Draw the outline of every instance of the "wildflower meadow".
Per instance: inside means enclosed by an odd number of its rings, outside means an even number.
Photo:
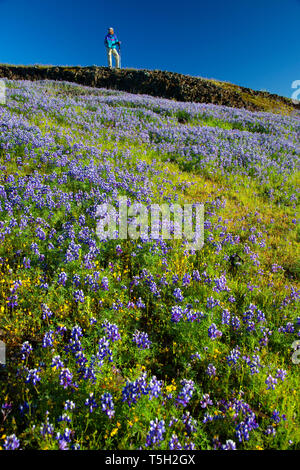
[[[0,107],[0,337],[2,348],[0,371],[0,449],[8,450],[260,450],[300,448],[299,413],[300,329],[299,319],[300,273],[298,209],[299,185],[300,116],[249,111],[210,104],[186,103],[112,90],[91,88],[67,82],[43,81],[16,81],[5,79],[6,100]],[[99,237],[97,233],[98,207],[107,203],[118,209],[118,197],[126,197],[129,205],[167,204],[171,211],[175,204],[204,204],[204,246],[192,251],[184,239],[153,237],[144,233],[136,239]],[[171,234],[175,226],[170,220]]]

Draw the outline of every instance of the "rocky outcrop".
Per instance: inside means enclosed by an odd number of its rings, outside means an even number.
[[[86,67],[72,66],[26,66],[0,65],[0,77],[9,79],[40,80],[46,79],[73,82],[88,86],[122,90],[133,93],[145,94],[182,101],[188,101],[204,103],[211,103],[239,108],[245,108],[253,111],[258,110],[291,112],[296,109],[300,110],[300,105],[294,103],[290,99],[266,92],[256,91],[225,82],[200,78],[171,72],[156,70],[130,69],[123,69],[119,70],[93,66]]]

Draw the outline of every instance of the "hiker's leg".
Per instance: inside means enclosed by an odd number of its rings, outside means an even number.
[[[108,48],[107,49],[107,55],[108,61],[108,65],[111,69],[112,65],[112,49]]]
[[[120,63],[118,51],[115,49],[113,49],[113,52],[116,63],[116,68],[119,68],[120,67]]]

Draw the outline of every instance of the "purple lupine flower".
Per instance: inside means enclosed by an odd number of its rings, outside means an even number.
[[[181,306],[173,306],[171,310],[171,321],[175,323],[178,323],[183,317],[183,310]]]
[[[41,306],[42,312],[42,317],[43,319],[50,318],[53,314],[53,313],[50,309],[46,304],[42,304]]]
[[[140,296],[136,303],[136,306],[139,308],[145,308],[145,305],[141,298]]]
[[[4,402],[1,406],[1,411],[5,419],[6,419],[6,418],[10,413],[12,411],[13,407],[12,403],[6,402]]]
[[[76,303],[80,303],[78,302],[84,303],[85,298],[84,295],[83,291],[81,290],[76,290],[75,292],[74,290],[73,296]]]
[[[204,408],[205,408],[210,405],[213,405],[213,403],[211,399],[210,400],[210,395],[208,394],[203,394],[202,400],[200,402],[201,407]]]
[[[222,312],[222,321],[221,319],[222,324],[229,325],[230,325],[230,320],[231,316],[229,310],[225,309]]]
[[[50,423],[48,414],[50,413],[48,412],[46,412],[46,422],[41,425],[40,428],[40,432],[43,437],[47,436],[45,435],[53,436],[54,432],[54,428],[53,424]]]
[[[36,385],[41,379],[39,375],[40,369],[34,368],[35,369],[30,369],[27,374],[26,381],[25,379],[26,383],[31,383],[34,385]]]
[[[83,350],[81,342],[79,339],[74,340],[73,338],[70,338],[68,343],[65,347],[64,349],[66,352],[70,352],[76,355],[76,353]]]
[[[46,239],[46,235],[42,228],[38,227],[35,232],[36,232],[36,236],[42,241]]]
[[[233,330],[237,330],[240,329],[241,325],[240,319],[236,316],[233,316],[231,319],[231,324],[233,328]]]
[[[109,349],[110,344],[108,339],[105,336],[99,340],[98,347],[97,358],[100,360],[101,364],[105,357],[108,357],[108,359],[111,363],[113,361],[112,356],[112,352],[110,348]]]
[[[74,402],[70,400],[66,400],[65,404],[64,405],[64,410],[74,410],[76,406]]]
[[[273,427],[275,426],[269,425],[264,432],[265,435],[271,435],[275,436],[276,434],[276,429]]]
[[[174,403],[178,406],[180,404],[184,407],[187,405],[191,398],[194,390],[194,382],[191,380],[182,379],[180,383],[181,383],[182,387]]]
[[[200,353],[197,352],[193,354],[189,357],[192,359],[196,359],[201,360],[201,356]]]
[[[71,442],[71,438],[72,432],[70,429],[66,428],[65,427],[63,434],[62,434],[59,432],[57,432],[55,438],[58,442],[59,448],[59,450],[65,450],[69,449],[69,448],[68,444]]]
[[[58,284],[64,286],[65,286],[67,279],[67,274],[63,271],[59,274],[58,279]]]
[[[46,332],[43,338],[42,345],[43,348],[52,347],[54,342],[54,333],[51,329],[50,331]]]
[[[85,217],[83,214],[79,216],[78,221],[81,226],[84,226],[85,224]]]
[[[30,247],[33,252],[37,255],[41,254],[40,253],[39,250],[37,243],[33,242],[31,245],[31,247]]]
[[[216,299],[215,300],[212,296],[208,298],[207,297],[207,302],[206,307],[209,309],[211,309],[215,307],[220,305],[220,301]]]
[[[251,375],[256,374],[254,373],[259,373],[261,367],[262,369],[263,367],[263,366],[260,361],[260,356],[258,355],[252,355],[252,358],[245,356],[243,356],[243,360],[245,360],[245,361],[250,368],[250,371]]]
[[[26,341],[22,344],[21,349],[21,354],[22,354],[21,358],[23,361],[27,359],[29,355],[33,350],[33,349],[31,345],[28,341]]]
[[[173,416],[172,416],[169,423],[168,427],[172,427],[173,425],[173,424],[178,422],[178,418],[176,418]]]
[[[195,444],[191,441],[188,441],[186,440],[183,447],[184,450],[195,450],[196,448]]]
[[[72,279],[73,285],[76,285],[74,286],[79,287],[81,282],[80,280],[80,276],[77,274],[75,274]]]
[[[183,314],[184,312],[185,321],[190,322],[200,322],[205,316],[205,314],[203,312],[199,311],[195,311],[191,309],[191,306],[187,305],[186,309],[185,307]]]
[[[194,281],[198,282],[202,279],[201,278],[199,271],[196,269],[197,270],[193,270],[192,277]]]
[[[216,278],[214,279],[215,285],[215,287],[213,287],[213,291],[218,292],[226,291],[230,291],[226,284],[227,281],[225,275],[221,275],[221,277],[220,278]]]
[[[152,343],[151,342],[148,337],[148,335],[147,333],[136,330],[134,334],[133,333],[133,337],[132,341],[137,344],[137,346],[141,349],[149,349]]]
[[[150,281],[149,284],[150,289],[151,293],[153,293],[155,296],[160,297],[160,291],[157,286],[155,282],[154,281]]]
[[[265,314],[260,310],[258,308],[256,314],[257,322],[260,323],[266,322]]]
[[[72,421],[70,416],[66,413],[64,413],[58,417],[57,421],[59,422],[63,422],[70,423]]]
[[[82,328],[80,326],[76,325],[72,328],[70,337],[76,341],[80,339],[79,338],[83,336]]]
[[[186,414],[183,414],[182,417],[182,422],[185,426],[185,429],[188,435],[197,431],[197,422],[190,414],[190,412],[186,412]]]
[[[60,334],[62,337],[64,334],[67,330],[67,329],[64,325],[60,325],[58,326],[57,326],[56,330],[56,334]]]
[[[85,402],[85,405],[89,407],[89,412],[92,413],[94,409],[98,407],[97,403],[96,402],[94,397],[94,393],[91,392]]]
[[[273,378],[270,374],[265,381],[265,382],[267,386],[267,390],[272,389],[274,390],[275,388],[275,386],[278,382],[276,378]]]
[[[209,363],[206,371],[206,373],[210,376],[215,376],[216,374],[216,369],[214,365],[210,363],[210,365]]]
[[[208,329],[208,336],[213,340],[222,336],[222,332],[218,330],[216,325],[213,322]]]
[[[73,374],[72,374],[68,368],[62,368],[62,369],[59,376],[59,381],[60,385],[62,385],[64,389],[72,385]]]
[[[175,296],[176,301],[181,302],[184,300],[184,297],[182,293],[180,288],[175,288],[174,293],[173,291],[174,298]]]
[[[236,435],[238,438],[239,442],[243,442],[244,440],[248,441],[250,436],[249,435],[250,431],[257,429],[259,426],[257,422],[256,421],[256,417],[254,413],[253,412],[249,412],[244,421],[240,422],[236,427]]]
[[[163,420],[159,421],[156,417],[155,420],[150,421],[150,429],[147,435],[146,440],[145,446],[147,447],[154,446],[159,446],[161,441],[163,441],[164,437],[163,434],[166,432],[165,427],[165,421]]]
[[[109,393],[104,393],[101,397],[101,407],[102,409],[107,415],[110,419],[114,416],[115,413],[114,408],[114,404],[112,399],[112,395]]]
[[[102,290],[107,290],[108,292],[109,288],[109,284],[108,279],[107,277],[103,277],[101,281],[101,286]]]
[[[160,395],[163,383],[164,382],[159,380],[155,377],[157,376],[152,376],[151,380],[149,382],[149,388],[148,386],[149,394],[149,400],[152,400],[152,398],[157,397]]]
[[[101,326],[104,329],[107,336],[112,342],[114,342],[121,339],[121,337],[118,328],[116,324],[112,324],[110,323],[105,319]]]
[[[14,294],[10,295],[7,299],[7,305],[12,308],[17,307],[18,305],[18,296],[17,294]]]
[[[30,269],[31,267],[30,262],[31,264],[31,262],[30,258],[28,258],[24,257],[23,260],[23,265],[25,269]]]
[[[20,445],[20,441],[19,440],[14,433],[11,435],[6,437],[3,446],[5,450],[16,450],[18,449]]]
[[[19,406],[19,410],[22,417],[29,412],[30,408],[29,403],[26,401],[24,401],[22,405],[21,403]]]
[[[221,450],[236,450],[236,445],[234,441],[232,440],[226,440],[226,443],[221,446]]]
[[[284,380],[287,374],[287,371],[286,371],[282,369],[277,369],[275,377],[277,378],[275,379],[281,379],[281,381],[285,381]]]
[[[116,247],[116,251],[118,255],[122,254],[123,250],[122,251],[121,245],[117,245]]]
[[[210,422],[212,422],[214,419],[214,417],[207,412],[204,415],[203,421],[202,421],[204,424]]]
[[[186,273],[183,277],[182,281],[182,285],[183,287],[187,287],[191,282],[192,277],[191,276],[189,273]]]
[[[181,445],[177,436],[175,433],[173,433],[168,445],[170,450],[182,450],[182,445]]]
[[[147,395],[149,391],[149,387],[146,380],[147,373],[145,372],[141,374],[141,376],[134,381],[132,382],[127,381],[122,391],[122,402],[127,401],[130,408],[133,404],[135,404],[142,394]]]
[[[236,365],[240,357],[240,348],[238,345],[236,348],[232,349],[227,357],[226,356],[227,364],[230,366]]]
[[[280,416],[280,415],[279,411],[275,409],[272,414],[271,419],[273,419],[277,425],[281,420],[286,420],[286,415],[284,415],[284,414]]]
[[[58,369],[63,367],[64,365],[63,361],[62,361],[60,356],[58,355],[57,355],[52,358],[51,367]]]

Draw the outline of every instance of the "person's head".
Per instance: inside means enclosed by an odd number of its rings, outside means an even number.
[[[110,35],[114,34],[114,30],[111,26],[108,30],[109,34],[112,34]]]

